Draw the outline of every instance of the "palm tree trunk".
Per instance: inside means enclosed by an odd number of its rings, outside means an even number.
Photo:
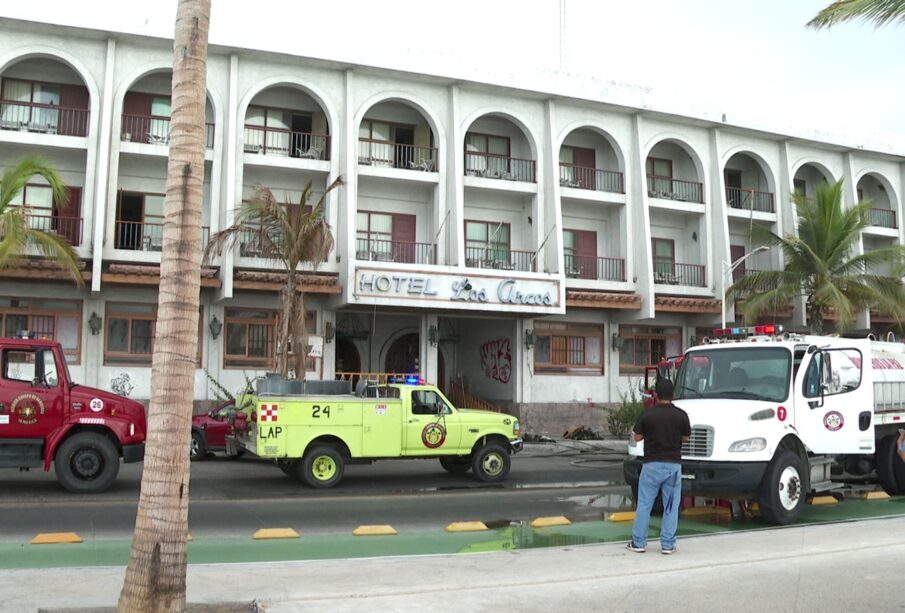
[[[157,323],[152,366],[151,397],[145,459],[138,511],[132,547],[117,612],[175,612],[185,610],[188,518],[190,429],[198,337],[200,279],[202,198],[204,163],[207,47],[210,16],[210,0],[179,0],[175,26],[171,132],[166,189],[165,215]]]

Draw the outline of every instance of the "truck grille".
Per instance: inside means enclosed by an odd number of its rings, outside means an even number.
[[[689,442],[683,443],[682,448],[682,455],[696,457],[708,457],[712,454],[713,448],[713,437],[714,431],[712,427],[706,426],[696,426],[691,429],[691,436]]]

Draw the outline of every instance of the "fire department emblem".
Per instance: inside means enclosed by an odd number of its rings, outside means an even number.
[[[844,419],[842,414],[837,411],[830,411],[825,416],[823,421],[827,430],[835,432],[841,429],[844,424]]]
[[[45,406],[42,399],[36,394],[23,394],[15,398],[11,404],[10,412],[18,415],[18,423],[22,425],[34,425],[38,420],[38,415],[45,415]]]
[[[439,423],[429,423],[422,429],[422,439],[424,446],[430,449],[435,449],[441,446],[445,442],[446,434],[445,428]]]

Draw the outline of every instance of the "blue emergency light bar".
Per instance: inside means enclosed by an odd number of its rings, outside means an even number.
[[[767,325],[715,329],[711,332],[715,338],[741,338],[749,336],[761,336],[765,335],[770,336],[782,334],[783,330],[783,325]]]
[[[409,385],[423,385],[425,380],[417,375],[407,375],[403,377],[392,376],[388,377],[388,383],[403,383]]]
[[[24,330],[18,330],[14,338],[21,339],[36,339],[37,337],[36,332],[32,331]]]

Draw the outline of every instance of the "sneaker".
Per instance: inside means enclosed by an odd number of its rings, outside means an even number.
[[[633,541],[630,541],[627,545],[627,549],[633,552],[639,553],[643,553],[646,551],[646,547],[640,546],[635,545]]]
[[[676,550],[675,546],[671,548],[662,548],[660,552],[664,555],[669,555],[673,554],[677,551]]]

